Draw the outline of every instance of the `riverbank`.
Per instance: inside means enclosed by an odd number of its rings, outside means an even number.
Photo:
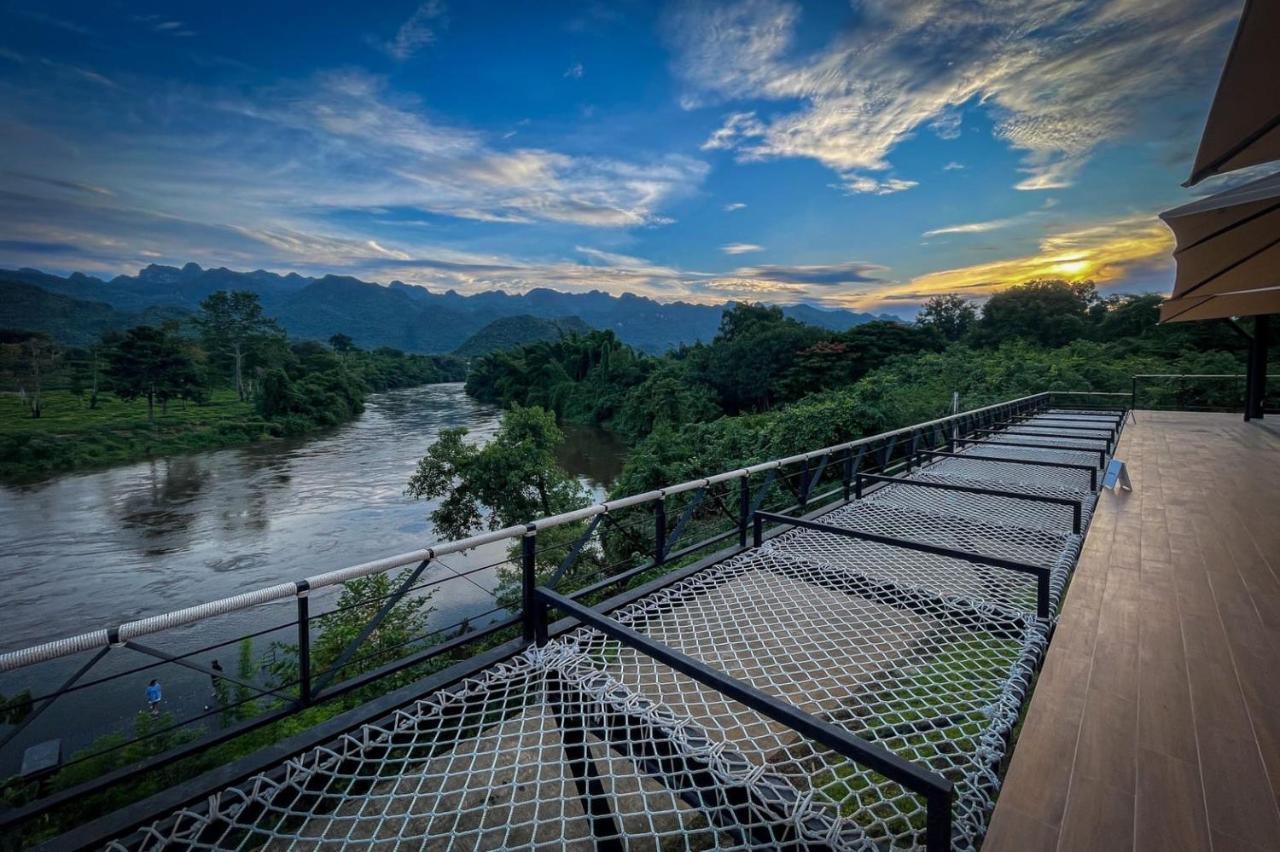
[[[45,391],[42,417],[32,418],[25,400],[13,393],[0,395],[0,484],[14,485],[31,484],[55,475],[103,468],[167,456],[253,445],[288,437],[295,438],[317,434],[360,416],[363,406],[334,406],[328,423],[297,415],[266,420],[252,402],[240,400],[233,389],[216,389],[203,404],[179,400],[171,402],[166,410],[156,409],[154,422],[149,421],[145,400],[124,401],[109,393],[100,393],[97,408],[89,408],[87,397],[78,397],[66,391]]]
[[[101,394],[96,408],[90,409],[86,400],[65,391],[46,392],[42,417],[31,418],[26,402],[15,394],[0,395],[0,481],[12,484],[33,482],[55,474],[104,467],[162,456],[248,444],[276,436],[271,424],[260,417],[251,403],[240,401],[233,390],[217,390],[204,405],[180,401],[169,404],[167,411],[157,410],[154,423],[148,422],[146,401],[123,401],[110,394]]]

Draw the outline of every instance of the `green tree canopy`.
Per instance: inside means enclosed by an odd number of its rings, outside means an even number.
[[[554,450],[565,439],[552,414],[539,407],[515,407],[503,417],[500,428],[490,442],[480,447],[466,441],[467,430],[460,428],[444,430],[428,450],[408,484],[407,493],[416,498],[437,498],[442,500],[430,517],[438,533],[446,539],[462,538],[486,529],[498,529],[585,506],[590,502],[584,488],[556,465]]]
[[[958,294],[946,294],[932,297],[926,301],[917,315],[916,323],[921,326],[932,329],[947,341],[958,341],[967,335],[977,321],[978,311],[974,304]]]
[[[283,333],[275,321],[265,316],[257,294],[244,291],[217,291],[203,301],[195,321],[202,333],[206,348],[230,365],[235,388],[241,400],[247,399],[249,395],[245,379],[246,360],[256,351],[283,337]]]
[[[983,344],[996,345],[1009,340],[1020,339],[1044,346],[1057,347],[1089,337],[1091,330],[1091,311],[1099,302],[1093,282],[1070,282],[1054,279],[1030,281],[993,294],[984,305],[978,329]]]
[[[164,405],[171,399],[182,398],[199,401],[205,398],[206,392],[201,372],[188,342],[178,335],[174,326],[159,327],[143,325],[126,332],[110,353],[108,371],[115,393],[123,399],[145,398],[148,404],[148,417],[153,423],[155,403]]]

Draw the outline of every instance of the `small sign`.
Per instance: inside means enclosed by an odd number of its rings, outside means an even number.
[[[20,777],[26,780],[49,774],[59,768],[62,762],[62,745],[60,739],[52,739],[29,747],[25,750],[21,764]]]
[[[1131,491],[1132,487],[1125,463],[1117,459],[1111,459],[1103,480],[1103,488]]]

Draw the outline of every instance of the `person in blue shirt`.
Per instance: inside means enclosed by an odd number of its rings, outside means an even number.
[[[154,715],[159,715],[159,706],[162,699],[161,687],[158,679],[152,679],[146,689],[146,698],[150,711]]]

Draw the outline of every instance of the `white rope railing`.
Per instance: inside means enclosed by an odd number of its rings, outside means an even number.
[[[803,453],[596,504],[579,509],[488,532],[307,577],[298,581],[286,582],[181,609],[75,635],[0,654],[0,673],[107,646],[275,601],[291,598],[307,592],[507,539],[513,539],[535,532],[658,500],[671,496],[859,447],[1004,408],[1048,399],[1054,392],[1041,392]]]

